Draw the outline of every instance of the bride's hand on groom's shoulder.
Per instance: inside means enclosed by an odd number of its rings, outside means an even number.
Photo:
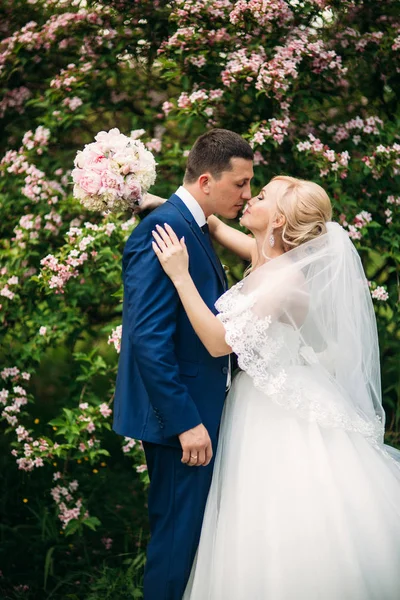
[[[152,247],[160,262],[163,269],[175,284],[182,282],[188,276],[189,270],[189,257],[185,242],[183,237],[179,240],[173,229],[168,224],[164,224],[164,228],[156,224],[156,230],[152,231],[153,238]]]

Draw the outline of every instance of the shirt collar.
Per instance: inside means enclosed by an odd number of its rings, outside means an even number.
[[[199,204],[193,196],[187,189],[182,186],[180,186],[178,190],[174,193],[181,199],[193,216],[196,222],[200,228],[206,224],[206,218],[204,212]]]

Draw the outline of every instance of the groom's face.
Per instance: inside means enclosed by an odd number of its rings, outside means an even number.
[[[223,171],[219,179],[210,178],[210,198],[214,207],[214,212],[223,217],[230,219],[235,218],[246,202],[251,199],[251,192],[250,183],[253,176],[253,161],[241,158],[232,158],[230,162],[232,169],[229,171]]]

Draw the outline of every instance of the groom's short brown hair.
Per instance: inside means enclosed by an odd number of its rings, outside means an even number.
[[[231,158],[242,158],[246,160],[253,160],[254,156],[252,149],[248,143],[239,135],[233,131],[222,129],[214,129],[198,137],[189,154],[184,179],[184,183],[194,183],[202,173],[210,172],[215,179],[219,179],[223,171],[232,171]]]

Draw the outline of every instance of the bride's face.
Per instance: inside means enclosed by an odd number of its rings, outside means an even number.
[[[276,201],[279,183],[277,182],[272,182],[262,188],[258,195],[252,198],[246,205],[240,220],[240,224],[253,232],[266,232],[274,218],[276,211]]]

